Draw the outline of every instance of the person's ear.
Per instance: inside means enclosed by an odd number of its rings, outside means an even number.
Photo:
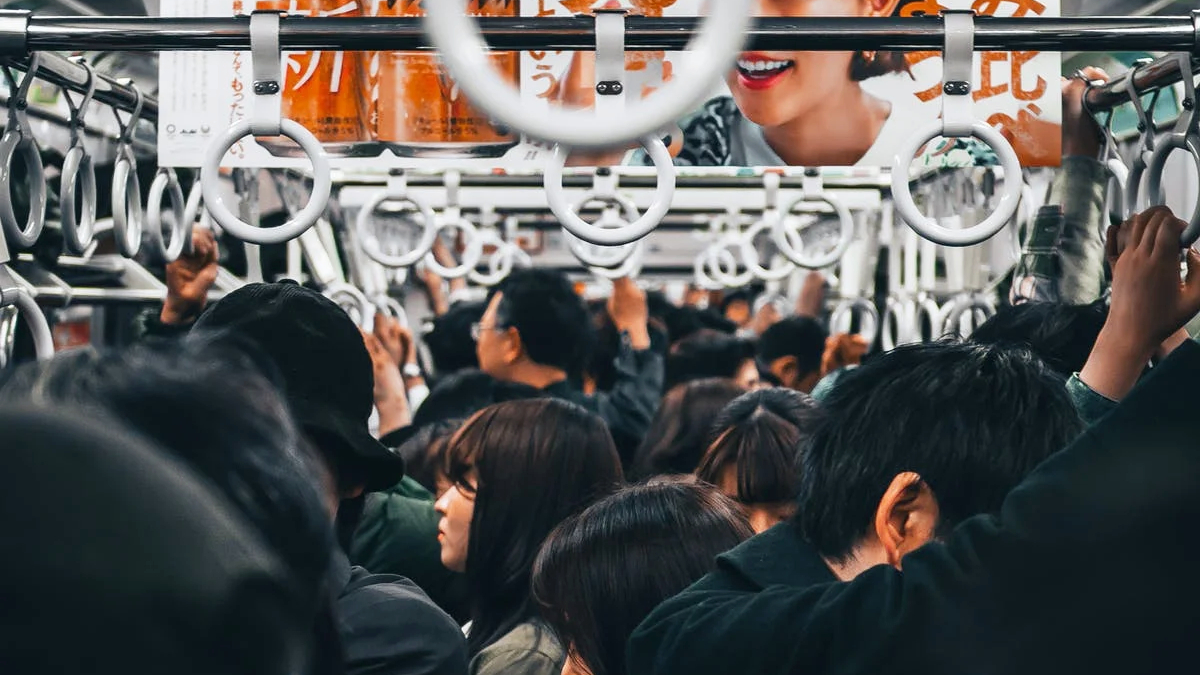
[[[778,358],[771,362],[769,368],[770,372],[777,378],[784,387],[794,388],[799,375],[799,365],[796,357],[791,355]]]
[[[867,0],[870,12],[870,16],[877,17],[891,17],[900,3],[900,0]]]
[[[918,473],[906,472],[895,476],[881,499],[875,515],[874,527],[875,533],[885,552],[888,564],[899,569],[903,557],[933,539],[939,518],[939,510],[935,495]]]
[[[819,370],[814,370],[799,378],[793,388],[804,393],[811,393],[822,378],[821,374]]]
[[[507,327],[503,333],[503,344],[502,349],[503,359],[505,363],[510,364],[517,362],[522,356],[524,352],[523,344],[519,333],[515,327]]]

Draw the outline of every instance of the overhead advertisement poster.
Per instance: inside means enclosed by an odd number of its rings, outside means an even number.
[[[887,167],[909,133],[941,115],[943,60],[940,52],[772,52],[745,52],[714,87],[710,97],[670,130],[672,156],[678,166],[717,171],[737,167],[788,166]],[[514,137],[471,106],[433,52],[285,52],[284,57],[284,113],[316,134],[336,166],[357,171],[402,167],[435,170],[449,166],[535,170],[545,164],[549,148]],[[207,148],[233,123],[247,116],[253,103],[250,52],[164,52],[161,61],[159,149],[162,166],[201,166]],[[1045,51],[977,52],[974,58],[974,113],[1010,139],[1024,166],[1057,166],[1061,153],[1060,54]],[[497,75],[515,83],[530,107],[589,106],[594,101],[593,55],[587,52],[496,53],[490,58]],[[162,3],[163,16],[232,16],[266,8],[313,16],[421,16],[421,0],[174,0]],[[622,7],[646,16],[699,16],[707,0],[460,0],[474,16],[570,16],[598,7]],[[980,16],[1058,17],[1060,0],[867,0],[835,4],[851,16],[910,16],[950,9],[974,9]],[[650,96],[669,78],[687,76],[688,59],[681,53],[631,52],[626,55],[626,93],[631,96]],[[222,166],[283,168],[307,166],[294,143],[286,139],[247,138],[233,146]],[[937,138],[913,160],[917,167],[991,165],[996,155],[979,141]],[[802,0],[756,0],[757,14],[776,16],[807,16],[828,4]],[[571,165],[646,164],[645,152],[632,148],[605,154],[572,156]]]

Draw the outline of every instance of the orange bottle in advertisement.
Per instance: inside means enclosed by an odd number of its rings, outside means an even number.
[[[476,110],[459,90],[436,54],[423,52],[383,52],[379,56],[376,138],[401,157],[500,157],[517,143],[517,139],[496,129],[487,117]],[[456,0],[467,4],[467,14],[477,17],[519,17],[519,0]],[[379,16],[423,17],[422,0],[380,0]],[[518,82],[520,57],[517,52],[499,52],[489,56],[493,67],[515,86]]]
[[[315,135],[331,155],[347,157],[379,155],[380,148],[372,143],[365,55],[359,52],[284,52],[283,116],[299,123]],[[331,17],[363,16],[362,5],[371,0],[259,0],[257,9],[283,11],[296,15]],[[280,137],[259,142],[275,155],[298,156],[301,151],[291,139]]]

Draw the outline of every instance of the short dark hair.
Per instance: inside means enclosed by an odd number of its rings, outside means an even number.
[[[586,369],[586,374],[591,376],[598,391],[609,391],[615,386],[618,376],[615,363],[620,351],[621,336],[608,312],[606,300],[597,300],[589,303],[589,311],[595,333],[595,340]]]
[[[525,384],[500,380],[480,370],[466,370],[457,372],[441,380],[434,386],[425,400],[413,415],[412,426],[418,427],[448,419],[466,419],[476,412],[492,404],[508,401],[546,396],[541,390]]]
[[[937,498],[940,514],[939,535],[970,516],[997,511],[1008,492],[1044,459],[1069,444],[1084,428],[1065,388],[1063,379],[1026,349],[946,342],[902,346],[847,372],[820,405],[821,415],[802,454],[797,521],[806,538],[826,557],[844,561],[867,533],[882,496],[895,476],[906,471],[918,473]]]
[[[606,424],[601,418],[574,404],[557,399],[541,398],[495,404],[475,414],[450,440],[445,450],[445,475],[461,490],[474,490],[474,513],[470,525],[465,578],[471,598],[472,628],[467,640],[469,653],[474,655],[537,614],[530,595],[530,580],[533,564],[542,542],[561,521],[619,487],[623,481],[620,459]],[[477,486],[472,487],[465,477],[473,467],[477,476]]]
[[[695,333],[673,345],[666,359],[664,389],[668,391],[677,385],[702,378],[734,378],[746,362],[754,359],[756,348],[752,341],[706,329]]]
[[[974,343],[1022,346],[1027,347],[1056,371],[1067,377],[1082,369],[1107,318],[1107,308],[1102,300],[1091,304],[1080,305],[1046,302],[1034,302],[1004,307],[974,331],[969,340]]]
[[[574,655],[594,675],[625,675],[625,643],[636,627],[657,605],[685,589],[714,568],[716,556],[738,545],[754,534],[738,507],[712,487],[697,483],[662,481],[628,487],[602,499],[558,526],[545,542],[534,566],[533,594],[563,646],[572,645]]]
[[[471,326],[480,320],[486,309],[485,302],[458,302],[451,306],[446,313],[433,320],[431,330],[424,336],[424,342],[429,352],[435,376],[439,379],[465,369],[477,369],[479,365],[476,350],[476,344],[471,333]]]
[[[513,271],[503,282],[492,288],[490,299],[497,292],[503,294],[498,308],[497,327],[512,327],[516,329],[526,352],[532,361],[577,375],[582,372],[594,344],[594,331],[584,302],[565,275],[553,270],[526,268]]]
[[[820,322],[811,317],[795,316],[778,321],[763,332],[758,341],[758,352],[760,357],[766,364],[786,356],[795,356],[801,373],[808,373],[819,370],[829,333]]]
[[[728,378],[707,378],[676,386],[667,393],[652,420],[646,435],[635,454],[632,472],[634,477],[640,479],[661,474],[690,474],[695,470],[707,446],[713,421],[728,403],[744,393],[744,389]]]
[[[712,439],[696,471],[697,478],[715,485],[719,484],[721,472],[731,464],[737,468],[737,500],[744,504],[770,504],[793,501],[798,493],[800,448],[817,419],[816,403],[807,395],[787,389],[776,388],[749,392],[734,400],[721,412],[713,426]]]
[[[754,301],[764,291],[764,286],[760,285],[756,285],[748,287],[741,288],[724,294],[719,304],[719,311],[723,316],[730,306],[737,302],[745,302],[752,310]]]

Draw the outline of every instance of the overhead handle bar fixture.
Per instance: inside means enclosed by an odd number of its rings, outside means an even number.
[[[133,132],[139,122],[144,98],[142,93],[130,79],[122,82],[134,91],[137,101],[127,122],[123,122],[117,109],[112,108],[121,131],[117,146],[117,154],[111,191],[113,233],[118,249],[123,256],[133,259],[140,250],[144,223],[144,217],[140,181],[138,176],[136,158],[133,148]]]
[[[21,248],[28,248],[36,242],[42,231],[45,221],[47,201],[46,185],[40,151],[27,116],[29,91],[39,67],[40,56],[36,53],[30,56],[30,69],[18,83],[10,68],[3,68],[10,92],[7,126],[0,140],[0,223],[11,244]],[[29,211],[24,228],[18,223],[11,198],[12,167],[15,157],[19,152],[26,169],[25,181],[29,189]]]
[[[465,242],[462,261],[454,268],[442,265],[432,250],[424,256],[424,265],[443,279],[456,279],[465,277],[477,266],[482,256],[483,243],[474,224],[462,216],[458,195],[461,184],[461,175],[458,171],[452,170],[445,173],[443,179],[447,192],[447,205],[434,232],[436,237],[444,229],[456,229],[461,233]]]
[[[78,105],[72,98],[67,88],[61,89],[70,111],[69,129],[70,133],[70,145],[64,157],[60,190],[60,207],[62,228],[66,249],[76,255],[84,254],[93,241],[97,214],[97,188],[94,161],[86,149],[84,134],[86,114],[96,92],[96,75],[93,67],[83,59],[73,59],[84,68],[86,73],[86,92]],[[79,199],[81,208],[76,208],[77,188],[82,190]]]
[[[773,230],[773,235],[776,246],[791,262],[800,267],[816,271],[831,266],[839,262],[853,242],[855,231],[855,221],[849,209],[839,200],[824,190],[823,179],[820,168],[810,168],[805,171],[802,196],[781,212]],[[840,224],[839,237],[835,246],[823,254],[808,256],[793,244],[793,238],[787,226],[786,219],[800,204],[810,202],[824,203],[833,208]]]
[[[436,215],[428,205],[417,201],[409,194],[406,173],[402,170],[395,170],[389,173],[386,187],[371,197],[359,212],[356,221],[356,228],[360,245],[367,256],[374,261],[388,268],[407,268],[417,263],[431,251],[438,235],[438,227]],[[376,210],[385,203],[407,205],[417,212],[421,218],[422,233],[418,243],[407,253],[396,255],[386,253],[377,231],[373,226],[373,216]]]
[[[487,55],[487,47],[475,23],[465,14],[465,7],[455,2],[425,2],[424,26],[430,41],[438,50],[454,79],[470,101],[488,117],[531,138],[579,149],[599,150],[622,147],[640,139],[657,138],[662,130],[688,114],[711,93],[712,88],[733,65],[744,44],[744,33],[751,26],[752,0],[722,0],[708,4],[711,13],[703,21],[699,34],[688,46],[686,67],[677,69],[686,76],[672,79],[653,95],[630,106],[624,113],[601,117],[582,110],[558,111],[533,109],[492,68]],[[602,26],[610,15],[598,11],[596,18],[596,52],[603,48]],[[624,17],[620,15],[621,45],[624,45]]]
[[[892,191],[896,209],[905,222],[924,238],[945,246],[971,246],[985,241],[1000,231],[1016,212],[1021,196],[1021,166],[1017,154],[1006,138],[990,125],[974,119],[972,93],[975,19],[973,11],[946,11],[942,14],[945,34],[942,118],[918,129],[898,149],[892,164]],[[911,165],[923,146],[938,136],[950,138],[974,137],[991,146],[998,156],[1004,169],[1004,189],[995,211],[977,225],[961,229],[950,229],[920,213],[915,204],[909,183]]]
[[[201,172],[204,200],[215,222],[232,235],[246,242],[263,245],[283,243],[299,236],[317,222],[328,204],[332,186],[329,158],[319,140],[299,123],[282,117],[282,94],[283,72],[279,37],[281,12],[255,11],[250,16],[254,103],[250,117],[234,123],[225,134],[210,146]],[[225,203],[222,193],[219,169],[224,155],[240,140],[249,135],[264,136],[284,136],[296,142],[312,163],[313,188],[306,205],[284,224],[273,228],[259,228],[238,218]]]
[[[149,241],[154,255],[163,262],[172,262],[178,258],[191,238],[191,223],[186,220],[186,202],[176,171],[167,167],[160,167],[150,187],[146,207],[146,226],[149,231]],[[164,196],[170,199],[173,221],[169,241],[164,240],[162,224],[162,212]]]
[[[1181,103],[1181,111],[1173,131],[1162,138],[1154,151],[1148,167],[1148,193],[1155,204],[1161,204],[1166,200],[1162,188],[1162,180],[1168,157],[1176,149],[1186,150],[1191,157],[1200,176],[1200,119],[1197,115],[1197,99],[1194,79],[1195,75],[1191,73],[1191,54],[1175,54],[1183,75],[1184,97]],[[1187,227],[1181,237],[1181,245],[1189,248],[1200,236],[1200,199],[1197,199]]]

